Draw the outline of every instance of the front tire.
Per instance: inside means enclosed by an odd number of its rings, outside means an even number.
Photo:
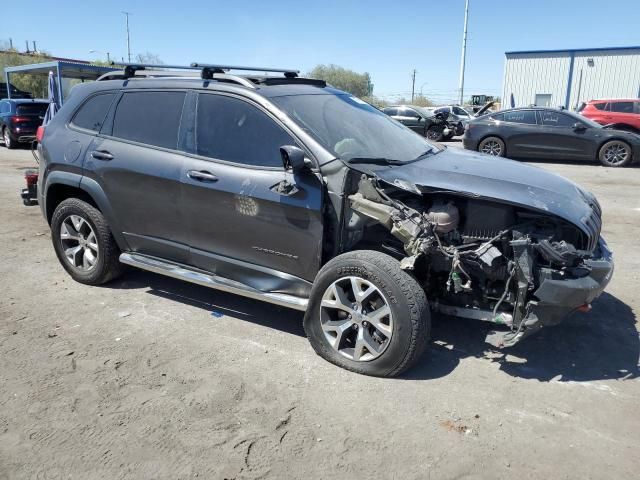
[[[506,155],[506,149],[505,144],[503,140],[495,136],[491,136],[486,138],[482,140],[478,146],[478,151],[489,155],[503,157]]]
[[[432,126],[427,129],[425,137],[431,141],[438,142],[442,141],[444,135],[443,134],[443,129],[439,127]]]
[[[51,223],[52,241],[57,256],[61,264],[74,280],[84,284],[93,285],[100,285],[114,279],[124,271],[124,265],[119,262],[120,251],[101,212],[86,202],[76,198],[70,198],[61,202],[54,211]]]
[[[600,149],[598,157],[601,164],[610,167],[624,167],[630,164],[632,160],[632,150],[629,144],[620,140],[613,140],[605,143]]]
[[[314,350],[327,361],[346,369],[362,374],[383,377],[397,376],[412,366],[420,357],[428,343],[431,322],[428,304],[425,293],[416,280],[400,268],[398,261],[383,253],[371,251],[355,251],[343,254],[331,260],[320,270],[313,285],[304,321],[305,331]]]

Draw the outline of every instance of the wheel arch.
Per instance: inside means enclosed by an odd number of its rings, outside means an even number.
[[[628,145],[631,150],[632,157],[634,160],[636,152],[634,148],[634,145],[625,138],[621,136],[614,136],[605,139],[599,142],[596,149],[595,154],[595,160],[599,162],[599,156],[602,149],[605,144],[611,141],[619,141],[623,142]],[[632,164],[634,161],[632,159]]]
[[[108,224],[112,234],[119,248],[124,251],[128,250],[127,245],[121,230],[119,229],[106,195],[98,183],[94,180],[74,173],[66,172],[51,172],[47,178],[44,194],[44,207],[43,211],[48,224],[50,224],[54,211],[61,202],[69,198],[77,198],[88,203],[101,212],[105,218]]]

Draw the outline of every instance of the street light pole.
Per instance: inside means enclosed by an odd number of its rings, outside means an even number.
[[[459,95],[459,104],[463,106],[464,100],[464,87],[465,65],[466,58],[467,36],[468,14],[469,4],[469,0],[465,0],[465,6],[464,25],[462,47],[461,61],[460,72]]]
[[[122,11],[122,12],[126,17],[126,23],[127,41],[127,45],[128,61],[130,64],[131,60],[130,39],[129,20],[129,18],[130,12]]]
[[[415,89],[415,85],[416,69],[413,69],[412,78],[412,91],[411,100],[413,104],[414,99]]]

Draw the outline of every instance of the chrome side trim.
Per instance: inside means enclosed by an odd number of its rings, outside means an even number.
[[[185,266],[164,261],[156,258],[134,253],[122,253],[119,258],[120,262],[129,265],[145,270],[215,289],[235,294],[302,311],[306,310],[308,299],[285,294],[265,292],[258,290],[244,284]]]
[[[484,321],[510,326],[513,324],[513,317],[511,314],[504,312],[500,312],[496,314],[495,319],[492,311],[473,308],[468,308],[445,305],[436,302],[431,305],[433,310],[443,314],[453,316]]]

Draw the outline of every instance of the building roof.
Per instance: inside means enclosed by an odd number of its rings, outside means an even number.
[[[56,60],[47,62],[14,66],[5,68],[5,72],[12,73],[48,74],[51,69],[59,69],[61,77],[89,80],[95,80],[100,76],[105,73],[112,71],[113,67],[102,66],[76,62],[60,61]]]
[[[640,50],[640,46],[623,46],[621,47],[602,47],[590,48],[568,49],[535,50],[525,51],[511,51],[505,52],[505,55],[524,54],[537,54],[560,53],[567,53],[590,52],[615,51]]]

